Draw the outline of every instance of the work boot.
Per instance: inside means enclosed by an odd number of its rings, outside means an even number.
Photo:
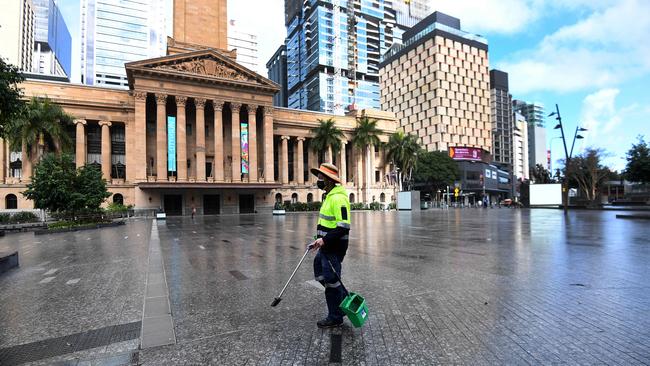
[[[325,318],[317,322],[317,326],[320,328],[331,328],[340,326],[343,324],[343,320],[336,321],[329,318]]]

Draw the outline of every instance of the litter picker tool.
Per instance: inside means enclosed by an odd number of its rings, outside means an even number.
[[[282,296],[287,287],[301,265],[308,253],[312,248],[310,244],[306,250],[300,261],[295,268],[293,272],[284,286],[280,293],[273,301],[271,305],[273,307],[277,306],[280,302],[282,300]]]

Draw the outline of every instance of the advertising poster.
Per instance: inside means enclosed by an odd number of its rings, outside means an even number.
[[[176,118],[173,116],[167,116],[167,141],[168,149],[167,153],[168,171],[176,171]]]
[[[249,157],[248,134],[248,123],[240,123],[241,145],[241,173],[249,173]]]
[[[457,160],[461,160],[482,161],[482,151],[480,148],[466,147],[449,147],[449,155],[452,159]]]

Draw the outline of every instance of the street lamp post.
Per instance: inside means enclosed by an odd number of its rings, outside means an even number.
[[[584,137],[580,135],[579,136],[578,132],[587,131],[587,129],[576,126],[576,130],[574,136],[570,152],[567,147],[562,121],[558,105],[555,103],[556,111],[549,114],[548,117],[556,116],[556,120],[558,120],[558,124],[553,129],[561,129],[561,136],[565,152],[565,172],[562,187],[563,205],[564,213],[567,214],[568,210],[568,176],[570,161],[572,157],[573,150],[575,143],[575,139],[581,139]]]

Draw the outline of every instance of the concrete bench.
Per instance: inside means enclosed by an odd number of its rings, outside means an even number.
[[[11,253],[0,252],[0,274],[5,272],[11,269],[19,266],[19,264],[18,251]]]

